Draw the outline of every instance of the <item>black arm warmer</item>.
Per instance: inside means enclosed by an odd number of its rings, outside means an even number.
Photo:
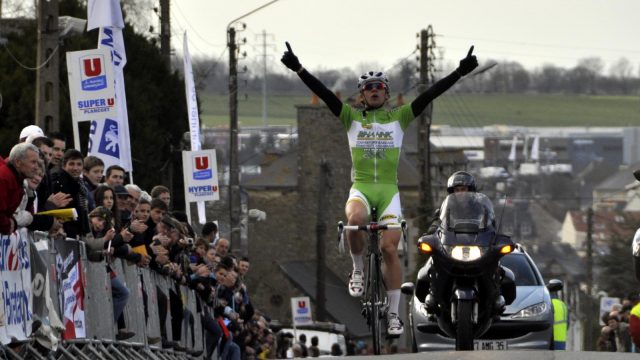
[[[459,74],[455,71],[446,77],[441,79],[424,92],[419,95],[411,104],[412,111],[414,116],[416,117],[422,113],[429,103],[439,96],[447,90],[453,85],[461,78]]]
[[[314,76],[305,69],[303,69],[299,74],[299,76],[306,86],[318,96],[328,106],[330,110],[336,117],[339,116],[342,109],[342,103],[339,98]]]

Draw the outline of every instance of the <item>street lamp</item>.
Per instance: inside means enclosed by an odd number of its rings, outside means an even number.
[[[265,8],[280,0],[273,0],[229,22],[227,26],[227,45],[229,49],[229,79],[230,137],[230,154],[229,177],[229,197],[230,229],[231,246],[236,250],[241,239],[240,208],[240,191],[239,178],[238,155],[238,113],[237,108],[238,104],[237,95],[238,88],[237,79],[237,48],[235,36],[237,30],[232,25],[240,20]],[[242,253],[246,253],[248,248],[248,244],[243,243],[239,245]],[[247,27],[244,23],[243,30]]]
[[[58,21],[59,38],[63,39],[74,36],[84,34],[86,28],[87,20],[73,17],[69,16],[59,16]]]

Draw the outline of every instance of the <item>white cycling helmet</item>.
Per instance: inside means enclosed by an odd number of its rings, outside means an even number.
[[[358,80],[358,89],[361,90],[365,84],[372,82],[380,82],[384,83],[388,92],[389,88],[389,84],[388,79],[385,73],[381,71],[376,72],[372,71],[369,71],[360,76]]]

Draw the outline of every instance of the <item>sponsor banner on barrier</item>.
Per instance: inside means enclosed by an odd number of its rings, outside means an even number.
[[[102,48],[82,51],[67,52],[67,66],[72,113],[72,117],[75,122],[90,121],[98,117],[116,117],[114,75],[111,63],[111,55],[109,49]]]
[[[46,308],[46,300],[45,283],[48,279],[47,274],[47,265],[36,247],[35,242],[30,244],[31,268],[31,285],[33,300],[33,313],[36,317],[42,319],[47,315]],[[44,256],[48,250],[43,250]]]
[[[60,239],[55,241],[55,247],[58,252],[56,256],[56,267],[60,289],[59,294],[65,330],[62,337],[66,340],[86,337],[86,327],[84,309],[84,283],[82,279],[83,273],[79,253],[79,244],[75,241],[68,241]]]
[[[31,297],[31,265],[28,232],[23,228],[10,235],[0,235],[0,284],[2,295],[0,309],[0,341],[4,344],[10,343],[12,338],[19,340],[25,340],[31,333],[33,317]]]
[[[294,326],[313,324],[313,320],[312,315],[310,297],[292,297],[291,299],[292,317]]]
[[[217,170],[216,153],[214,149],[209,150],[193,151],[183,151],[183,168],[185,188],[185,198],[187,202],[210,201],[219,200],[218,174]]]

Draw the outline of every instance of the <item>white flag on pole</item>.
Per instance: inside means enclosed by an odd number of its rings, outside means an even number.
[[[124,24],[119,0],[88,0],[88,22],[87,31],[100,27],[98,43],[98,48],[106,47],[111,50],[111,58],[114,70],[115,86],[115,98],[117,113],[116,119],[97,119],[92,122],[90,140],[89,154],[101,158],[105,163],[105,168],[114,165],[120,165],[128,172],[132,171],[129,129],[123,70],[127,61],[122,32]],[[107,149],[97,145],[107,142],[113,144]]]
[[[186,95],[189,123],[191,146],[191,151],[197,151],[201,150],[200,133],[200,124],[198,112],[197,99],[196,91],[194,81],[192,65],[188,45],[187,33],[185,32],[183,38],[183,52],[184,74]],[[197,203],[199,223],[203,224],[206,222],[205,201],[198,201]],[[187,212],[190,222],[190,205],[187,201]]]
[[[508,158],[509,161],[515,161],[516,159],[516,150],[517,136],[514,136],[512,142],[512,144],[510,152]]]
[[[539,160],[539,136],[536,136],[534,139],[532,146],[531,153],[531,159],[537,161]]]

